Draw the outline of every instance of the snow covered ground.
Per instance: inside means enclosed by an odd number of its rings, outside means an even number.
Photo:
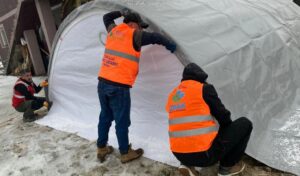
[[[8,76],[0,76],[0,176],[52,176],[56,175],[75,176],[79,175],[88,176],[114,176],[121,175],[126,176],[137,175],[142,176],[146,175],[153,176],[175,176],[179,175],[176,168],[145,158],[140,159],[127,164],[121,164],[117,150],[111,155],[107,159],[104,163],[98,162],[96,156],[96,148],[95,141],[89,141],[74,134],[64,132],[53,129],[46,126],[42,126],[35,123],[22,123],[22,114],[15,111],[11,106],[12,87],[17,78]],[[290,176],[293,174],[284,173],[276,170],[256,161],[249,157],[245,156],[244,160],[247,165],[246,169],[243,175],[248,176],[260,175],[269,176]],[[217,169],[217,165],[207,168],[200,169],[200,176],[211,176],[216,175]],[[44,78],[33,78],[37,84]]]
[[[3,75],[4,73],[4,67],[2,62],[0,60],[0,75]]]

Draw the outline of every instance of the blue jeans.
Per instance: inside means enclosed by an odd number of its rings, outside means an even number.
[[[130,109],[131,105],[130,92],[129,88],[121,87],[113,85],[108,84],[102,81],[98,81],[98,94],[100,102],[101,110],[99,118],[98,129],[98,134],[97,147],[103,147],[107,145],[108,139],[108,135],[111,124],[114,119],[115,121],[115,125],[116,133],[118,141],[120,153],[124,154],[128,152],[129,139],[128,138],[128,129],[131,123],[130,120]]]

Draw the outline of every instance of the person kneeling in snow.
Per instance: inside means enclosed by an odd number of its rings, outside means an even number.
[[[45,97],[38,97],[34,96],[34,93],[38,93],[44,87],[48,86],[48,82],[46,81],[41,82],[38,87],[32,80],[32,75],[30,70],[28,69],[24,69],[20,71],[20,77],[16,82],[14,86],[14,90],[12,100],[12,106],[19,112],[24,112],[23,117],[23,121],[26,122],[31,122],[36,120],[37,116],[34,112],[34,110],[38,110],[44,106],[44,107],[48,108],[48,102],[47,102]]]
[[[252,131],[252,124],[246,117],[241,117],[234,121],[231,120],[230,113],[221,102],[213,85],[206,83],[207,75],[197,64],[191,63],[184,68],[182,82],[170,93],[166,107],[166,109],[169,114],[169,138],[171,150],[175,156],[181,163],[178,171],[183,175],[190,176],[194,176],[199,174],[194,167],[205,167],[210,166],[220,161],[218,176],[229,176],[238,174],[244,170],[245,164],[240,161],[243,155]]]

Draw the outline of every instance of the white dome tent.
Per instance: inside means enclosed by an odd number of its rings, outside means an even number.
[[[144,148],[146,157],[176,166],[179,162],[174,158],[169,150],[167,126],[167,114],[164,109],[168,94],[180,81],[184,65],[189,62],[194,62],[201,66],[209,75],[208,82],[214,84],[224,104],[232,112],[232,119],[242,116],[248,117],[253,123],[254,128],[246,153],[272,167],[300,175],[300,22],[300,8],[290,0],[190,0],[122,1],[102,0],[88,3],[72,12],[64,21],[60,27],[54,43],[49,72],[49,98],[54,103],[47,116],[37,122],[60,130],[77,133],[78,135],[91,140],[97,140],[97,126],[100,107],[97,92],[97,76],[105,46],[100,42],[105,40],[105,29],[102,18],[105,13],[126,7],[140,13],[145,20],[151,25],[149,30],[164,33],[177,43],[178,51],[172,54],[162,46],[155,45],[144,47],[142,51],[139,76],[131,92],[132,99],[130,139],[134,146]],[[110,133],[110,143],[117,147],[116,137],[113,124]]]

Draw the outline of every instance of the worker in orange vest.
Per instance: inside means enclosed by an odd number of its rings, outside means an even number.
[[[130,108],[131,104],[130,93],[130,89],[133,85],[138,74],[141,51],[141,47],[150,44],[159,44],[165,46],[170,52],[174,52],[176,48],[176,45],[165,37],[158,33],[151,33],[142,30],[148,26],[137,13],[131,12],[127,9],[124,9],[120,11],[115,11],[108,13],[103,16],[104,23],[108,32],[102,64],[98,76],[99,81],[98,86],[98,92],[101,108],[98,127],[97,154],[98,159],[102,162],[105,160],[105,156],[113,151],[112,146],[107,145],[109,129],[113,120],[115,121],[116,134],[117,136],[119,146],[119,150],[121,154],[121,162],[124,163],[131,161],[140,157],[143,153],[143,149],[132,149],[128,137],[128,129],[130,125]],[[116,25],[114,20],[122,16],[124,17],[123,23]]]
[[[48,82],[46,80],[41,82],[38,86],[32,81],[32,74],[30,70],[28,69],[22,69],[20,72],[20,77],[16,82],[14,86],[12,101],[12,106],[19,112],[24,112],[23,117],[23,121],[26,122],[31,122],[37,120],[37,114],[34,113],[34,111],[44,107],[48,108],[48,102],[47,102],[45,97],[38,97],[34,96],[34,94],[40,92],[40,90],[44,87],[48,86]]]
[[[207,75],[197,64],[191,63],[184,68],[182,81],[170,94],[167,102],[166,109],[169,115],[169,138],[171,150],[175,156],[181,163],[179,170],[182,175],[187,176],[194,176],[200,174],[195,170],[194,166],[203,167],[210,166],[220,161],[218,176],[230,176],[242,172],[245,166],[240,160],[243,155],[252,131],[252,124],[246,117],[241,117],[234,121],[231,120],[230,113],[221,102],[213,85],[206,83]]]

